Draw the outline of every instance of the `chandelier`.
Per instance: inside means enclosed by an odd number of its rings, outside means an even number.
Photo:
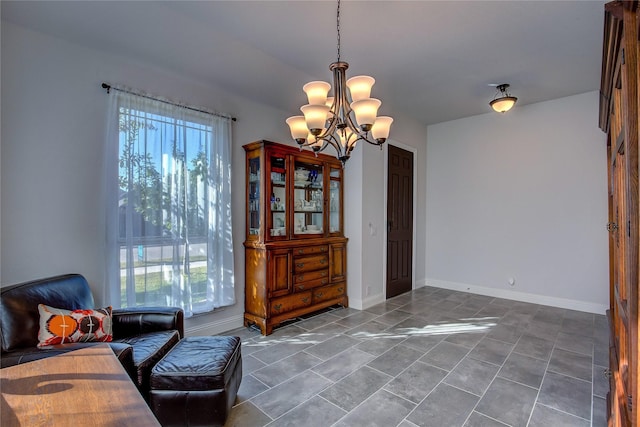
[[[373,145],[381,146],[388,138],[392,117],[382,116],[376,117],[381,101],[370,96],[375,79],[368,76],[356,76],[346,80],[346,74],[349,64],[340,60],[340,0],[337,0],[337,61],[330,64],[329,68],[333,73],[333,97],[328,96],[331,86],[328,82],[313,81],[304,85],[303,89],[308,98],[308,104],[301,107],[303,116],[289,117],[286,121],[290,128],[292,138],[299,144],[300,148],[309,147],[316,153],[320,152],[331,146],[336,150],[338,159],[344,164],[349,158],[358,141],[365,141]]]

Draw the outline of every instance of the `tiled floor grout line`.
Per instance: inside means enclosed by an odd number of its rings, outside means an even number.
[[[523,334],[521,334],[516,342],[517,343],[512,344],[513,346],[510,351],[508,355],[507,355],[494,376],[493,377],[489,384],[483,392],[478,401],[465,420],[465,424],[469,419],[474,412],[477,412],[483,415],[493,419],[493,418],[483,413],[476,410],[482,399],[487,391],[498,376],[504,365],[514,351]],[[489,337],[486,333],[485,338]],[[533,408],[532,410],[531,412],[533,412]],[[535,400],[534,405],[535,407]],[[499,341],[501,340],[496,340]],[[507,423],[502,423],[505,424]]]
[[[387,390],[383,388],[401,375],[417,362],[418,362],[420,358],[418,358],[418,359],[401,371],[401,372],[394,376],[388,381],[385,384],[378,388],[378,390],[370,395],[359,404],[350,411],[339,420],[336,421],[333,425],[335,426],[338,422],[349,415],[352,411],[355,411],[358,407],[362,405],[366,402],[376,393],[382,390],[383,390],[400,398],[409,402],[414,405],[415,405],[414,408],[403,419],[401,422],[405,420],[407,416],[413,412],[413,411],[419,404],[420,403],[416,404],[412,401],[411,401],[388,390]],[[404,339],[377,356],[373,355],[371,356],[377,357],[375,358],[380,357],[385,354],[392,350],[394,348],[408,340],[408,337],[404,338]],[[368,363],[362,366],[364,366],[370,367],[369,368],[386,375],[390,375],[388,374],[368,365]],[[378,318],[385,314],[381,314],[383,315],[377,315],[375,318],[371,319],[372,321],[377,319]],[[394,326],[395,326],[396,325],[389,325],[388,329]],[[390,310],[393,311],[398,310],[398,308],[393,309],[395,310]],[[422,355],[424,356],[428,351],[427,351]],[[422,351],[418,349],[414,350],[420,351]],[[408,313],[406,313],[412,315],[414,314]],[[408,346],[412,349],[413,347]],[[442,342],[443,340],[439,341]],[[409,420],[406,421],[410,422]]]
[[[437,387],[443,384],[457,389],[467,393],[474,394],[468,391],[447,383],[445,381],[448,376],[460,365],[465,358],[469,356],[472,351],[476,348],[483,339],[487,338],[488,333],[485,333],[483,337],[472,347],[468,349],[467,353],[462,357],[460,359],[448,372],[432,389],[421,401],[417,403],[414,409],[405,416],[403,420],[410,422],[407,418],[411,415],[416,408],[430,396],[433,391],[437,389]],[[487,389],[478,397],[478,401],[465,420],[463,424],[464,425],[472,414],[484,395]],[[442,339],[430,349],[424,352],[423,357],[431,351],[438,345],[446,341],[446,337]],[[501,366],[494,376],[489,384],[490,385],[494,380],[501,368]],[[428,365],[433,366],[436,368],[442,369],[434,365]],[[462,305],[462,303],[455,306],[458,307]],[[481,311],[481,308],[475,312]],[[426,363],[425,361],[421,363]]]
[[[333,381],[332,381],[325,377],[321,375],[314,372],[315,374],[320,376],[328,380],[330,384],[307,399],[303,401],[297,405],[291,408],[276,418],[272,418],[272,421],[266,425],[271,424],[280,419],[297,408],[305,404],[311,399],[316,396],[322,399],[321,393],[330,387],[334,385]],[[346,412],[345,417],[349,412],[341,408],[329,401],[327,401],[342,410]],[[292,379],[305,373],[307,371],[302,371],[297,375],[291,378]]]
[[[501,323],[502,319],[509,313],[518,313],[518,303],[509,305],[507,301],[497,301],[496,298],[472,300],[473,295],[460,296],[459,294],[444,290],[438,290],[434,292],[415,294],[411,297],[405,297],[396,301],[386,303],[384,307],[376,309],[372,312],[351,310],[340,313],[331,314],[336,318],[331,318],[325,323],[319,320],[318,325],[311,329],[297,323],[308,321],[313,318],[300,319],[295,323],[290,323],[282,329],[292,326],[292,330],[289,335],[285,334],[270,341],[264,340],[264,349],[255,350],[247,355],[266,350],[270,347],[285,344],[285,346],[278,348],[279,353],[286,355],[280,359],[274,360],[268,363],[257,357],[253,358],[264,365],[248,374],[255,382],[267,388],[245,400],[241,404],[250,404],[270,421],[266,424],[275,426],[274,422],[299,408],[310,400],[317,397],[346,413],[333,424],[340,424],[341,420],[353,413],[378,393],[383,391],[413,405],[411,410],[399,421],[416,425],[407,419],[439,387],[444,384],[450,387],[475,395],[478,399],[466,418],[465,423],[469,420],[493,383],[498,378],[529,388],[537,388],[506,377],[502,377],[500,373],[509,359],[514,354],[525,357],[530,357],[536,360],[545,362],[543,371],[527,421],[527,425],[531,422],[535,408],[539,405],[569,416],[588,421],[594,422],[595,410],[596,365],[595,364],[597,348],[596,343],[596,327],[602,328],[602,323],[596,316],[591,315],[592,336],[588,337],[591,344],[591,356],[590,406],[589,410],[590,420],[580,417],[576,415],[538,402],[542,392],[542,386],[547,378],[549,372],[578,381],[590,383],[586,380],[563,372],[559,372],[549,369],[555,352],[559,350],[581,356],[590,356],[574,349],[583,349],[583,346],[576,346],[571,342],[567,342],[568,350],[558,345],[558,338],[561,333],[579,338],[580,334],[572,331],[577,326],[586,319],[574,311],[568,318],[569,311],[562,312],[562,319],[559,323],[545,322],[543,316],[538,325],[534,328],[527,329],[526,325],[520,322],[519,316],[513,316],[509,319],[505,319],[509,323]],[[503,325],[513,328],[519,333],[515,344],[488,336],[488,332],[483,333],[482,337],[470,347],[458,343],[467,342],[462,340],[454,341],[446,341],[447,338],[455,335],[455,333],[448,333],[429,347],[420,346],[421,341],[407,342],[412,335],[403,335],[404,331],[395,327],[408,320],[407,328],[412,328],[410,319],[414,318],[419,322],[423,319],[431,324],[440,324],[457,323],[476,320],[475,316],[484,311],[490,312],[492,306],[505,308],[504,314],[490,316],[496,318],[493,327]],[[308,375],[310,372],[327,381],[326,386],[292,408],[288,408],[286,412],[273,419],[253,403],[254,400],[277,387],[302,375]],[[358,403],[355,407],[348,411],[319,395],[324,391],[334,386],[347,377],[363,367],[390,377],[388,381],[378,387],[370,394]],[[396,379],[415,366],[417,362],[447,371],[445,376],[437,382],[425,396],[417,403],[385,388]],[[384,349],[382,353],[374,352],[376,347],[369,347],[373,352],[357,349],[372,357],[366,363],[349,366],[349,373],[338,378],[335,381],[313,370],[317,367],[334,359],[343,353],[356,350],[359,345],[375,340],[375,337],[369,338],[376,334],[383,335],[383,332],[389,332],[389,336],[383,336],[393,340],[385,342],[382,348],[379,344],[377,348]],[[496,366],[497,369],[479,396],[474,393],[445,382],[464,360],[471,360]],[[317,358],[320,362],[299,372],[295,375],[271,387],[253,375],[257,372],[301,353]],[[383,356],[400,344],[420,353],[420,356],[393,376],[368,364]],[[467,351],[452,368],[445,369],[441,368],[421,359],[439,345],[445,342],[464,347]],[[473,351],[483,340],[489,338],[512,346],[499,366],[471,355]],[[538,339],[551,342],[549,357],[545,360],[517,351],[517,347],[525,335]],[[359,342],[325,358],[307,352],[308,349],[341,336],[354,339]],[[312,337],[313,331],[321,328],[320,334],[327,334],[328,337],[307,346],[290,354],[286,345],[292,337],[299,336],[307,333]],[[522,318],[529,317],[529,322],[533,321],[538,314],[542,314],[541,310],[544,306],[528,304],[522,306]],[[394,317],[391,317],[386,321],[378,321],[378,319],[393,312],[405,314],[408,316],[392,325],[386,323]],[[447,307],[454,307],[444,310],[437,310],[437,304],[424,304],[424,302],[433,299],[447,302]],[[348,325],[349,321],[345,319],[361,313],[368,313],[363,316],[366,320],[360,321],[352,325]],[[262,337],[251,337],[248,341],[260,346]],[[479,411],[478,414],[502,424],[506,425],[504,421],[493,418]],[[334,334],[331,333],[331,323],[344,329]],[[433,314],[423,315],[423,311],[417,309],[423,304],[425,312],[436,308]],[[464,313],[467,308],[477,309],[472,315]],[[564,323],[566,319],[576,322],[565,327]],[[573,374],[582,375],[581,371],[567,370]],[[555,313],[547,311],[548,316],[556,316],[561,312]],[[364,328],[360,332],[366,336],[358,335],[357,328]],[[503,331],[498,336],[506,338],[514,335],[502,335]],[[332,313],[330,310],[319,315]],[[407,312],[401,309],[407,305]],[[381,325],[387,326],[383,329],[378,329]],[[553,328],[547,332],[544,327]],[[367,325],[370,322],[377,322],[377,324]],[[432,344],[428,339],[424,344]],[[598,414],[602,414],[602,409],[598,409]],[[377,364],[384,369],[386,365]],[[365,332],[368,326],[371,332]],[[397,337],[403,339],[393,341]],[[437,320],[439,315],[443,320]],[[596,326],[596,320],[601,323]],[[315,326],[311,322],[308,326]],[[332,349],[330,345],[326,350]],[[387,342],[392,346],[387,347]],[[604,399],[598,395],[598,399]],[[338,322],[344,321],[342,325]],[[529,312],[533,307],[534,311]],[[447,316],[447,311],[451,312]],[[480,353],[478,356],[484,357]],[[466,305],[467,301],[471,303]],[[598,353],[600,358],[603,357]],[[303,338],[300,342],[304,342]],[[563,365],[555,365],[559,367]]]
[[[549,367],[553,355],[553,351],[555,347],[555,341],[554,339],[554,344],[549,355],[549,359],[547,360],[544,372],[537,392],[536,397],[534,400],[533,406],[528,418],[526,426],[530,425],[531,419],[535,410],[535,407],[538,403],[539,398]]]
[[[585,421],[589,422],[590,420],[587,419],[571,413],[554,408],[546,404],[536,402],[538,405],[543,406],[568,415],[572,417],[578,418]]]
[[[331,425],[335,425],[338,423],[343,419],[348,416],[351,412],[356,410],[359,407],[369,400],[374,394],[382,390],[383,390],[395,395],[395,393],[393,393],[387,390],[384,390],[384,387],[391,382],[398,376],[409,368],[407,367],[402,371],[398,375],[391,377],[391,379],[381,386],[373,393],[349,411],[344,410],[346,409],[341,408],[329,401],[329,403],[332,403],[334,407],[335,406],[346,412],[346,414],[334,423]],[[358,369],[363,368],[361,367],[366,366],[371,369],[381,373],[385,375],[390,376],[390,375],[375,368],[368,365],[368,363],[359,367]],[[370,356],[378,357],[383,356],[381,355],[385,354],[398,345],[406,341],[406,337],[405,339],[395,345],[386,351],[379,355],[378,356],[372,355]],[[346,349],[342,352],[337,354],[336,356],[344,352],[352,349],[361,343],[359,343]],[[341,378],[337,381],[333,382],[333,384],[336,384],[341,380],[349,376],[350,375],[346,375],[346,376]],[[362,325],[367,322],[364,322],[363,324],[357,325],[350,329],[350,330],[358,327]],[[374,318],[369,321],[373,321],[382,315],[377,315]],[[318,392],[316,395],[326,400],[321,396],[320,396]],[[344,335],[344,333],[343,333],[339,335]],[[401,396],[397,396],[401,398],[403,397]],[[413,402],[409,401],[409,402],[413,404]],[[403,399],[408,401],[408,400],[403,398]],[[317,374],[317,372],[313,371],[314,372]],[[327,378],[327,379],[331,381],[331,380]],[[392,324],[390,327],[393,326]],[[348,332],[348,329],[347,331],[344,332]],[[325,378],[327,377],[322,377]]]
[[[596,366],[600,366],[594,364],[593,366],[592,377],[593,375],[592,381],[592,385],[591,402],[592,406],[591,417],[592,420],[594,417],[594,412],[593,410],[596,396],[597,397],[602,399],[606,399],[606,397],[600,396],[595,395],[595,386]],[[594,348],[594,352],[595,354],[595,350]]]
[[[475,346],[468,350],[466,354],[456,364],[427,394],[421,401],[416,404],[415,408],[404,417],[403,421],[406,420],[409,422],[411,422],[406,418],[413,413],[416,408],[425,401],[438,386],[442,384],[456,388],[465,392],[467,391],[451,385],[444,383],[444,381],[450,373],[454,371],[457,366],[464,360],[475,347]],[[445,342],[446,338],[444,338],[427,351],[425,351],[423,357],[435,348],[438,344]],[[442,368],[426,362],[421,362],[438,369],[442,369]]]

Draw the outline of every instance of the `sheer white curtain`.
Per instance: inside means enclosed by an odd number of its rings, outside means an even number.
[[[183,308],[186,316],[210,311],[217,307],[235,304],[231,216],[231,119],[221,116],[202,112],[147,97],[112,89],[109,95],[109,112],[106,151],[107,247],[106,300],[115,307],[154,306],[173,306]]]

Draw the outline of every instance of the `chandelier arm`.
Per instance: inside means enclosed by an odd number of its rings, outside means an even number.
[[[331,145],[337,152],[340,156],[343,154],[340,149],[341,145],[336,139],[334,135],[327,135],[326,137],[322,138],[326,145],[325,146]]]
[[[339,119],[335,116],[334,116],[329,119],[328,120],[329,125],[328,126],[322,133],[317,136],[318,139],[324,139],[333,134],[336,130],[338,126]]]
[[[358,138],[353,141],[353,145],[354,147],[356,142],[361,140],[375,146],[380,146],[384,143],[381,143],[375,140],[371,140],[369,137],[369,133],[360,133],[362,134],[358,134]]]
[[[346,151],[342,145],[338,138],[336,138],[336,134],[332,133],[325,136],[323,139],[327,144],[327,145],[331,145],[335,150],[337,154],[337,157],[341,159],[345,156],[346,152]]]

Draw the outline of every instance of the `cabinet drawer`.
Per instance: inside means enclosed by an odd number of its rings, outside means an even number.
[[[313,289],[314,288],[327,285],[329,281],[328,278],[324,277],[326,278],[321,278],[319,279],[302,282],[294,285],[294,291],[296,292]]]
[[[322,269],[326,269],[328,266],[328,253],[316,255],[303,257],[296,257],[294,260],[294,274],[298,275],[297,274],[305,272],[318,270]]]
[[[340,297],[345,295],[346,289],[346,283],[340,283],[338,284],[332,285],[319,288],[313,290],[313,299],[314,303],[317,303]]]
[[[324,269],[326,270],[321,270],[313,271],[305,273],[297,274],[293,276],[293,280],[294,284],[310,281],[328,277],[328,270]]]
[[[311,303],[311,292],[304,292],[302,293],[298,293],[289,296],[277,298],[272,299],[270,303],[270,311],[271,315],[277,315],[285,313],[294,310],[298,308],[309,306]]]
[[[293,253],[294,257],[297,256],[303,256],[317,254],[327,253],[328,251],[328,246],[326,245],[319,245],[317,246],[313,246],[298,248],[294,248]]]

